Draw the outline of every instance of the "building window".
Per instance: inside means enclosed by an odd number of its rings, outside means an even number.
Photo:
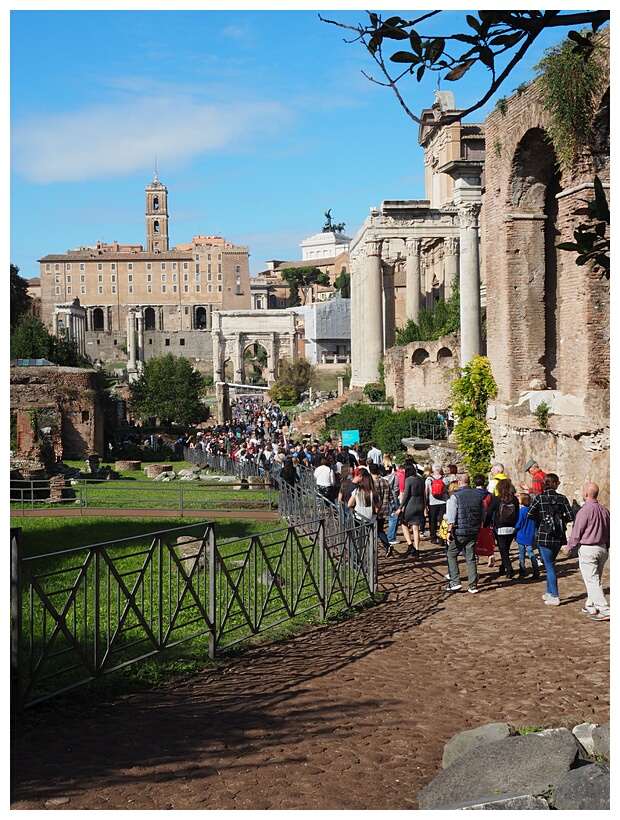
[[[147,285],[147,293],[152,293],[152,285]]]
[[[128,263],[128,267],[127,265],[128,271],[132,271],[133,269],[133,263]]]
[[[116,263],[111,263],[110,269],[112,270],[116,270]]]
[[[151,282],[152,280],[152,274],[147,274],[147,282]]]
[[[176,293],[177,293],[178,289],[178,287],[175,283],[175,285],[173,285],[173,292]]]
[[[99,285],[98,288],[98,292],[99,294],[103,294],[103,286]]]
[[[185,346],[185,340],[184,338],[180,338],[179,341],[180,346]]]
[[[220,264],[218,264],[218,273],[221,273],[222,271],[222,265]]]
[[[184,308],[184,314],[187,315],[189,314],[189,308],[190,307],[186,306]]]
[[[211,254],[208,254],[207,259],[209,262],[212,258]]]
[[[85,263],[80,263],[79,269],[81,270],[79,271],[84,271],[85,269]]]
[[[183,287],[184,294],[189,292],[189,287],[186,283]]]
[[[200,267],[197,263],[195,266],[195,272],[198,273],[200,269]]]
[[[60,276],[58,275],[56,276],[55,277],[55,283],[60,283]]]
[[[200,292],[200,284],[196,284],[195,287],[195,292]]]
[[[166,293],[166,286],[165,284],[161,286],[161,289],[162,293]]]
[[[207,267],[207,272],[210,273],[211,273],[212,269],[212,267],[209,263]]]
[[[72,294],[72,288],[73,287],[69,286],[67,288],[67,293],[68,295]]]
[[[60,293],[60,287],[57,286],[55,289],[56,296],[57,295],[61,294]]]
[[[223,278],[221,273],[218,273],[217,277],[217,281],[222,281],[222,277]]]
[[[67,263],[66,268],[67,271],[70,271],[71,269],[71,263]]]
[[[129,285],[128,290],[129,293],[132,294],[133,294],[133,285]]]
[[[114,283],[116,282],[116,276],[117,275],[113,274],[111,276],[111,282]]]
[[[240,266],[241,265],[236,265],[236,273],[239,274],[241,269]]]
[[[114,285],[111,286],[111,291],[113,294],[116,293],[116,286]]]
[[[200,281],[200,273],[196,273],[195,275],[195,279],[196,281]]]
[[[134,275],[130,274],[128,276],[128,282],[133,282],[133,276]]]
[[[51,267],[50,263],[46,263],[45,267],[46,271],[51,271]]]
[[[173,270],[177,270],[177,263],[175,262],[172,263],[172,268]]]
[[[147,270],[151,270],[152,268],[152,263],[148,262],[147,261],[146,268]]]
[[[186,272],[183,276],[183,280],[188,282],[189,276]]]
[[[208,278],[207,276],[208,281],[212,281],[212,274],[210,273],[208,273]]]
[[[161,274],[161,280],[162,282],[166,282],[166,274]]]
[[[84,294],[86,293],[86,289],[85,286],[81,286],[80,291],[83,295]]]
[[[220,254],[222,253],[218,254],[218,261],[222,259],[222,254]]]
[[[59,271],[60,270],[60,266],[57,262],[54,267],[55,267],[55,271]]]
[[[188,262],[184,262],[183,265],[183,270],[188,270],[189,265]]]
[[[101,283],[103,282],[103,277],[104,276],[100,275],[98,277],[98,282]]]
[[[172,281],[175,282],[177,281],[177,275],[178,274],[174,273],[172,275]]]
[[[220,284],[216,287],[218,287],[218,292],[222,292],[222,288],[223,289],[221,284]]]
[[[148,340],[148,344],[151,345],[152,345],[153,341],[152,342],[152,338],[149,338]]]
[[[161,264],[161,270],[166,270],[166,264],[167,263],[163,262]]]
[[[213,288],[213,287],[214,286],[210,285],[209,284],[207,289],[209,293],[212,292]]]
[[[97,266],[97,270],[101,271],[103,268],[103,267],[102,263],[98,263]]]
[[[170,346],[170,340],[171,339],[167,338],[165,340],[165,346]]]
[[[85,282],[85,275],[80,275],[80,282],[83,283]]]

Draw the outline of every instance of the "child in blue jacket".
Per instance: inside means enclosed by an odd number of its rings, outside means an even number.
[[[519,552],[519,577],[525,577],[526,572],[525,561],[526,552],[531,561],[532,567],[532,578],[537,579],[540,574],[539,565],[533,549],[533,542],[536,526],[534,520],[527,518],[528,509],[531,503],[531,496],[527,493],[520,493],[519,496],[520,507],[518,519],[515,528],[515,540],[518,546]]]

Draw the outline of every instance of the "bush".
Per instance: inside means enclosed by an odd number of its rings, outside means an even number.
[[[365,385],[363,392],[369,400],[371,402],[386,402],[386,396],[385,385],[378,383],[370,383]]]

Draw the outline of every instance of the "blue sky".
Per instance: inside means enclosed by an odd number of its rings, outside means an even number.
[[[228,240],[249,247],[251,272],[263,271],[266,259],[300,260],[299,242],[322,229],[326,209],[353,237],[372,207],[387,199],[424,198],[422,153],[417,143],[418,125],[405,115],[390,90],[371,84],[361,73],[375,67],[362,45],[344,43],[345,32],[320,21],[316,10],[286,11],[251,10],[191,11],[152,10],[148,11],[27,10],[14,3],[10,16],[11,214],[11,260],[26,279],[38,275],[37,258],[97,242],[145,243],[144,188],[153,178],[154,167],[168,190],[171,245],[190,241],[194,234],[220,234]],[[557,30],[542,39],[497,96],[509,95],[519,82],[529,79],[544,49],[564,36]],[[464,107],[478,97],[487,71],[480,71],[463,82],[442,85],[454,92],[457,106]],[[416,114],[433,103],[434,81],[410,83],[407,98]],[[320,12],[324,16],[355,24],[366,19],[363,10],[345,10]],[[468,119],[481,122],[496,101]],[[466,14],[450,12],[444,27]]]

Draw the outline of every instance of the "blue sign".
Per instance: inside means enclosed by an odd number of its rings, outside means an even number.
[[[343,430],[341,435],[342,437],[342,446],[351,446],[357,443],[359,444],[360,440],[359,430]]]

